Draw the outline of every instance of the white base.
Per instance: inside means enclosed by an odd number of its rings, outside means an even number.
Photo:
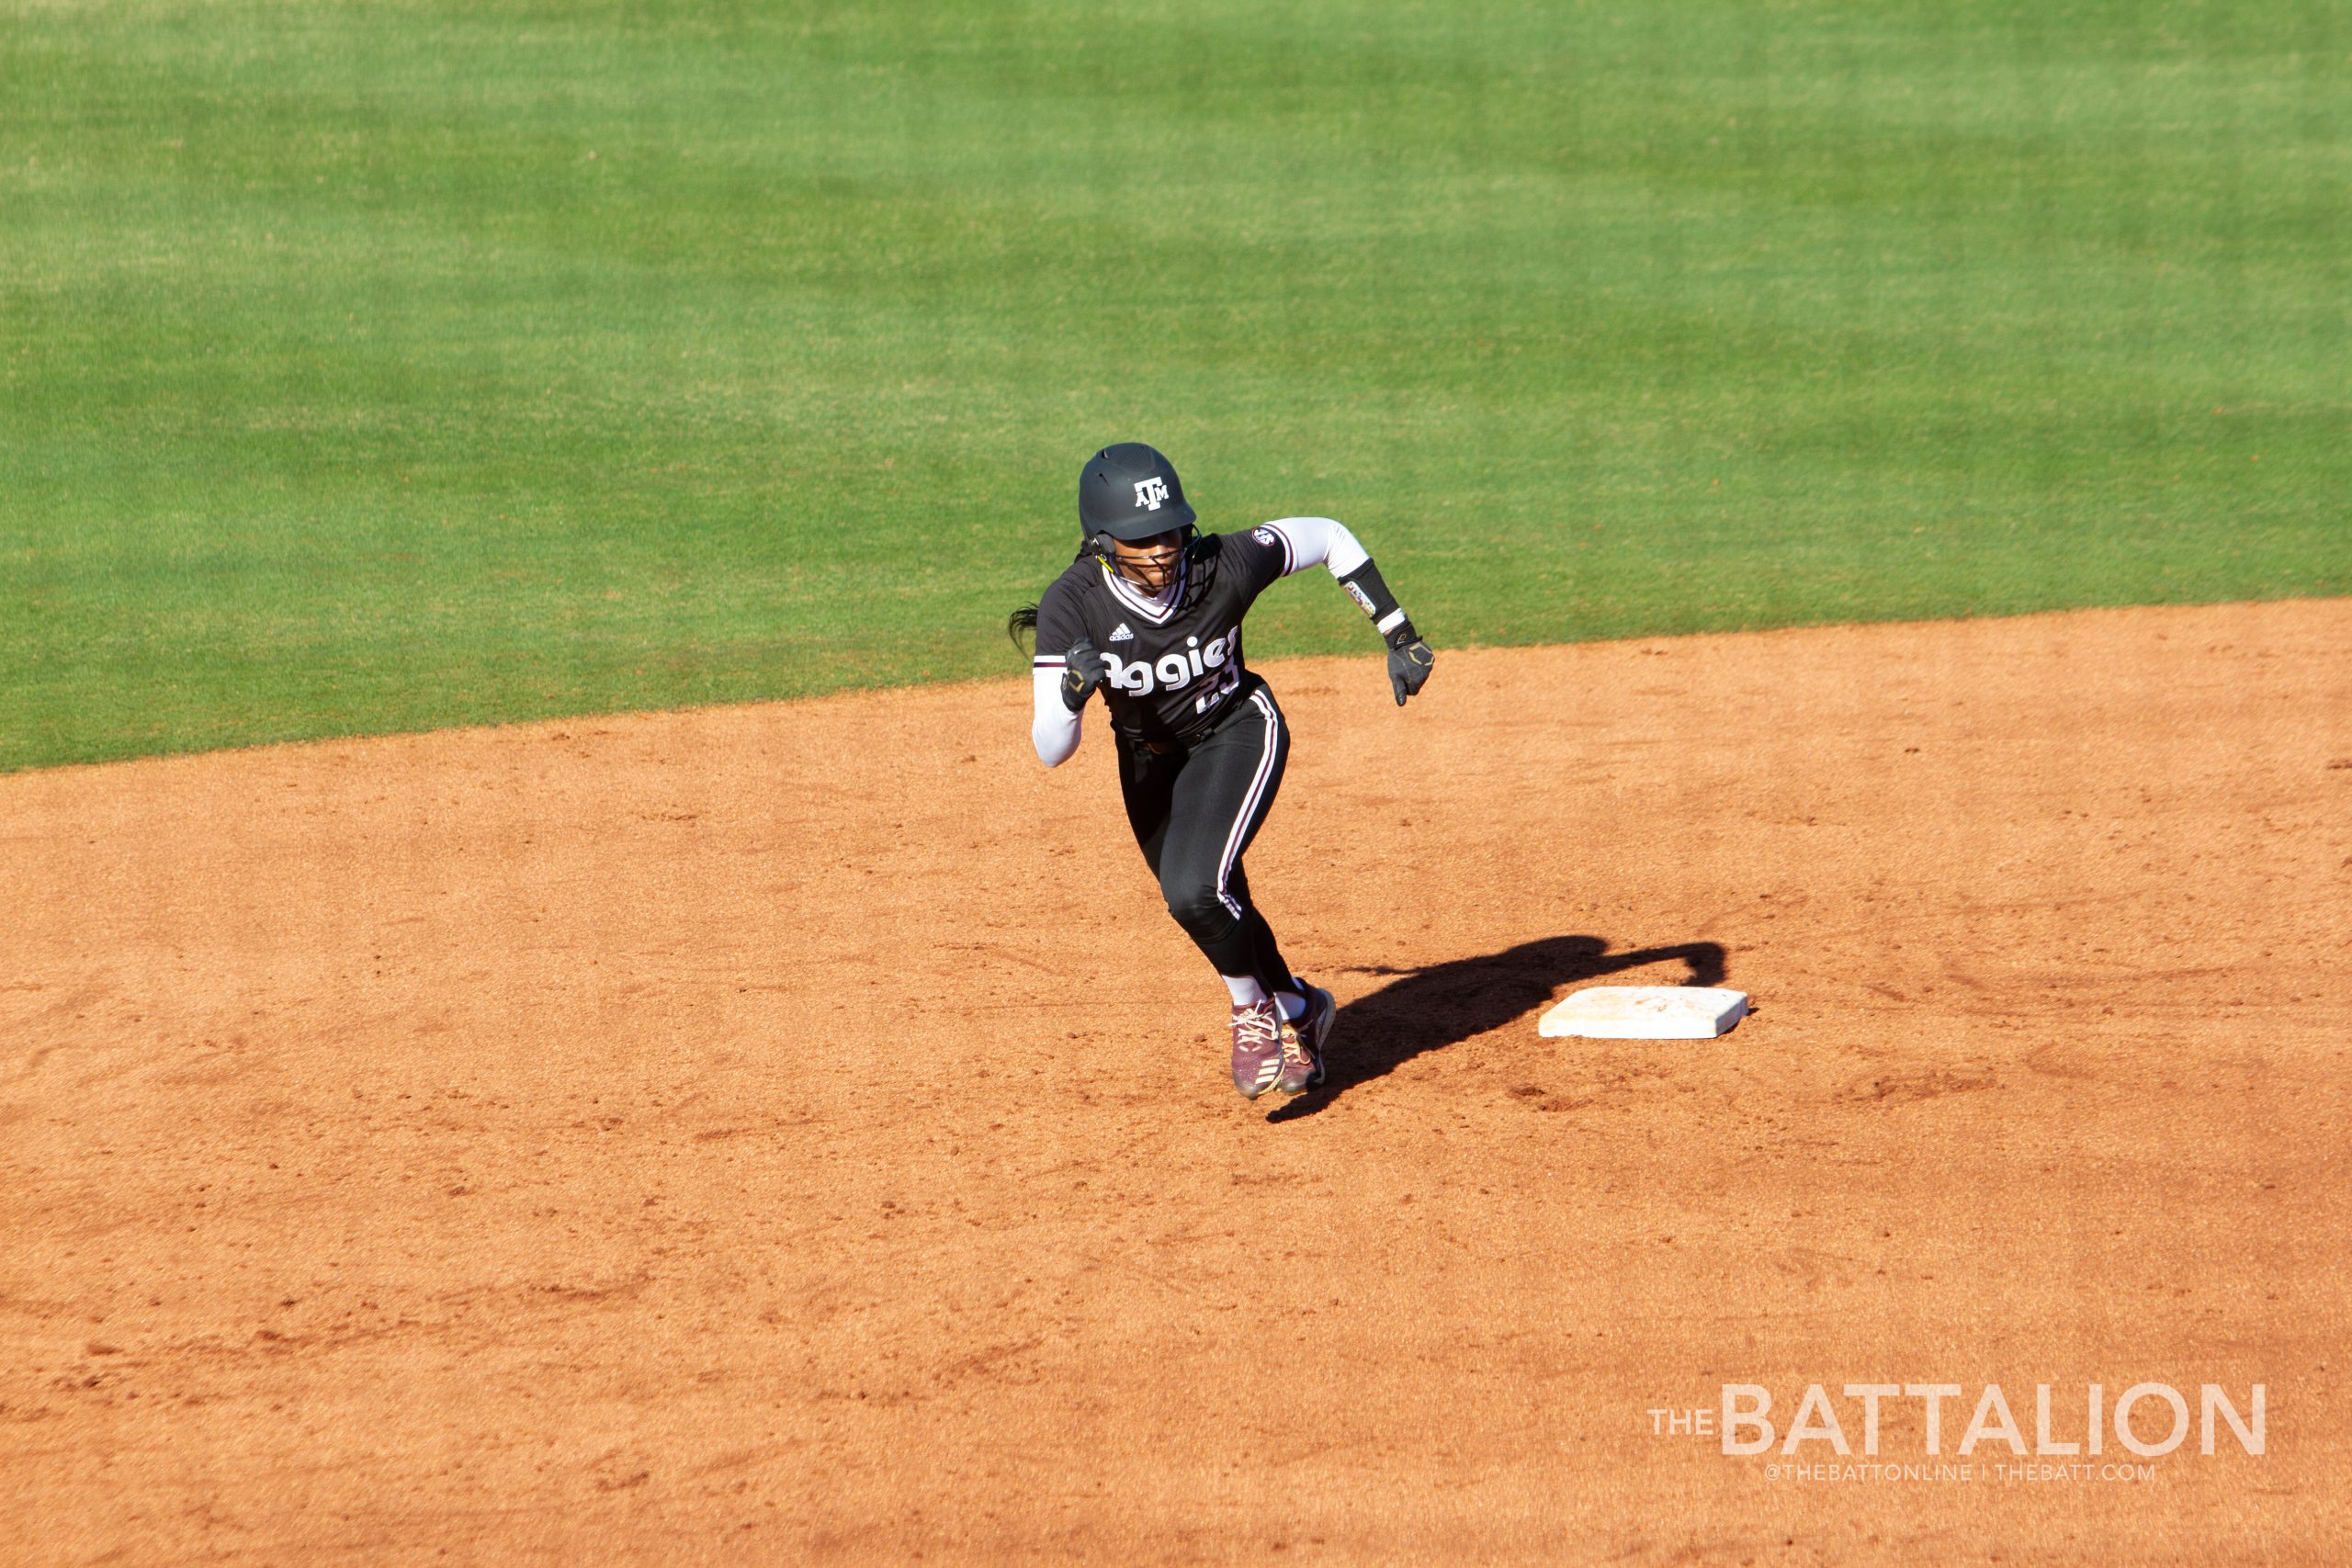
[[[1684,987],[1596,987],[1576,992],[1545,1012],[1540,1022],[1541,1035],[1621,1039],[1711,1039],[1728,1032],[1747,1011],[1747,995],[1737,990]]]

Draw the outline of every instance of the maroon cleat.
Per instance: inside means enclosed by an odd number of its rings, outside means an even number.
[[[1336,1005],[1330,992],[1310,986],[1302,986],[1307,1011],[1295,1022],[1284,1021],[1282,1026],[1283,1043],[1281,1067],[1273,1086],[1280,1093],[1295,1095],[1324,1082],[1326,1072],[1323,1053],[1336,1016]]]
[[[1250,1005],[1232,1009],[1232,1047],[1231,1068],[1235,1086],[1245,1098],[1253,1100],[1274,1086],[1283,1066],[1286,1044],[1292,1032],[1282,1022],[1277,1005],[1271,999]]]

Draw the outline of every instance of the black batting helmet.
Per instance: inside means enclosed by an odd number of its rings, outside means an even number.
[[[1193,509],[1186,502],[1180,479],[1169,459],[1156,449],[1141,443],[1122,443],[1103,448],[1088,460],[1081,472],[1079,501],[1082,529],[1089,539],[1106,534],[1115,541],[1133,542],[1172,530],[1189,528],[1196,522]]]

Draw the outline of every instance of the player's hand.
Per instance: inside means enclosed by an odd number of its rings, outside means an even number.
[[[1433,666],[1433,652],[1408,620],[1399,624],[1388,636],[1387,669],[1396,704],[1400,706],[1422,689]]]
[[[1066,666],[1060,682],[1060,694],[1068,709],[1074,714],[1080,712],[1103,678],[1105,671],[1102,658],[1088,638],[1081,637],[1068,650]]]

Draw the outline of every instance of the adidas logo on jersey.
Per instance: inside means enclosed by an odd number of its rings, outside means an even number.
[[[1109,636],[1108,640],[1114,642],[1127,640],[1133,640],[1135,635],[1127,623],[1122,622]]]

